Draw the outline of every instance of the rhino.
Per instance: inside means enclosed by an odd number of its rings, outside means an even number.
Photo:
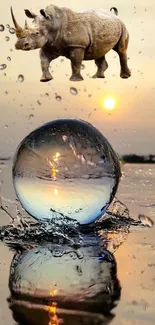
[[[131,73],[128,67],[127,60],[127,51],[129,39],[129,34],[123,22],[118,17],[118,11],[116,7],[112,7],[109,11],[97,9],[84,10],[79,12],[75,12],[68,8],[49,5],[45,9],[41,9],[39,15],[38,15],[27,9],[24,10],[27,17],[33,20],[31,26],[29,26],[26,20],[24,28],[23,28],[18,24],[11,6],[11,14],[15,29],[17,40],[15,47],[18,50],[22,50],[27,51],[36,49],[40,49],[40,55],[42,74],[40,81],[43,82],[49,81],[53,78],[49,70],[50,62],[60,56],[63,56],[71,60],[71,64],[72,74],[70,78],[71,81],[79,81],[83,80],[81,73],[82,60],[94,60],[97,67],[97,71],[93,78],[105,78],[104,72],[109,66],[104,56],[112,49],[117,52],[119,56],[121,69],[120,74],[120,78],[127,78],[131,76]]]

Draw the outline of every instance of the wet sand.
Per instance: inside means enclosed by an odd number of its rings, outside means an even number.
[[[121,283],[122,289],[121,299],[113,312],[117,316],[112,320],[111,325],[129,325],[133,324],[138,325],[144,325],[155,324],[155,248],[155,238],[154,227],[151,229],[144,229],[132,228],[127,240],[119,247],[115,254],[117,262],[118,273],[118,277]],[[123,168],[125,175],[122,180],[117,197],[129,207],[131,215],[138,215],[138,213],[145,213],[155,220],[155,211],[154,207],[141,207],[142,204],[148,205],[153,204],[153,196],[155,188],[154,180],[155,170],[155,166],[151,165],[145,166],[132,165],[134,166],[124,166]],[[8,282],[9,269],[13,254],[3,243],[0,243],[0,254],[1,258],[0,265],[0,325],[13,325],[16,323],[12,318],[11,313],[8,307],[6,299],[9,295]],[[1,211],[0,216],[1,220],[1,224],[7,224],[9,218],[4,215],[4,212]],[[150,174],[147,170],[151,170]]]

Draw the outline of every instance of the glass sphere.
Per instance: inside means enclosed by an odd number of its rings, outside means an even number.
[[[70,119],[60,119],[50,122],[38,128],[28,135],[20,144],[15,155],[13,166],[13,182],[17,196],[21,204],[29,214],[39,221],[43,221],[45,219],[52,220],[52,218],[67,217],[76,220],[81,224],[88,224],[93,222],[102,216],[113,199],[116,192],[121,174],[118,157],[105,137],[95,128],[90,124],[82,120]]]

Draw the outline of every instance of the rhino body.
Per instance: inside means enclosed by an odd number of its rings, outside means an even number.
[[[28,26],[27,21],[24,29],[19,26],[11,8],[11,13],[16,30],[16,34],[18,39],[15,45],[16,49],[25,50],[30,50],[40,48],[40,54],[42,73],[41,81],[48,81],[52,79],[49,69],[50,62],[60,56],[63,56],[71,60],[72,74],[70,80],[75,81],[83,80],[81,73],[81,65],[83,60],[95,60],[97,67],[97,72],[94,77],[104,78],[104,71],[109,67],[104,56],[112,49],[118,53],[120,59],[121,71],[120,76],[123,78],[128,78],[131,74],[127,64],[127,50],[129,38],[128,32],[123,22],[117,17],[117,9],[113,7],[115,14],[107,10],[87,10],[79,12],[75,12],[67,8],[60,8],[54,5],[50,5],[45,8],[40,10],[40,15],[35,14],[26,9],[25,13],[28,17],[33,19],[32,26]]]

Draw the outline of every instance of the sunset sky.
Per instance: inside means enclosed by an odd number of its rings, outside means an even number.
[[[147,154],[155,152],[155,38],[155,4],[154,0],[145,1],[121,0],[103,0],[105,1],[98,0],[94,1],[90,0],[79,1],[63,0],[54,0],[52,3],[61,6],[69,7],[74,10],[80,10],[92,8],[97,8],[110,9],[111,6],[117,6],[119,12],[119,16],[125,23],[130,35],[130,40],[128,52],[129,62],[129,66],[132,72],[132,77],[126,80],[120,78],[120,68],[118,55],[114,51],[110,51],[106,56],[109,66],[108,70],[105,73],[106,79],[95,79],[89,78],[97,71],[93,61],[84,61],[85,69],[81,71],[85,81],[80,82],[70,82],[69,78],[71,74],[70,61],[64,58],[64,62],[61,57],[52,62],[51,69],[54,79],[48,83],[40,83],[41,73],[39,55],[38,50],[30,52],[15,51],[14,46],[16,39],[16,35],[11,35],[6,27],[4,32],[0,32],[0,64],[7,64],[7,68],[0,71],[0,156],[8,156],[13,154],[19,142],[32,130],[43,123],[57,118],[72,117],[87,120],[100,130],[108,139],[115,150],[120,154],[127,153]],[[0,2],[0,24],[8,24],[12,26],[10,11],[10,6],[12,5],[17,19],[21,25],[24,25],[24,9],[28,8],[38,13],[40,9],[50,4],[50,1],[32,0],[6,0]],[[104,108],[103,103],[104,99],[109,96],[116,100],[116,105],[114,110],[109,111]],[[78,94],[74,95],[70,93],[70,87],[74,87],[78,89]],[[19,74],[24,74],[24,82],[20,83],[17,79]],[[59,102],[55,98],[55,93],[63,98]],[[11,38],[8,42],[4,39],[7,35]],[[11,57],[11,61],[7,61],[7,57]]]

